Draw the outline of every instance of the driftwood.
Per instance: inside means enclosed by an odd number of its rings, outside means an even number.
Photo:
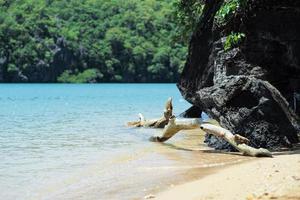
[[[150,141],[159,142],[163,142],[167,140],[173,136],[178,132],[181,130],[186,130],[199,128],[200,126],[200,119],[184,119],[180,120],[176,119],[174,116],[170,118],[169,123],[164,127],[161,138],[158,136],[152,137],[149,139]]]
[[[201,124],[201,121],[198,119],[190,119],[182,121],[177,119],[174,118],[176,117],[172,117],[169,121],[169,122],[165,127],[163,130],[161,138],[160,136],[151,137],[149,140],[151,141],[158,142],[163,142],[169,139],[181,130],[187,130],[191,129],[200,128],[207,133],[222,138],[231,144],[232,146],[245,155],[259,157],[272,157],[272,154],[267,149],[261,148],[257,149],[250,146],[248,146],[249,140],[246,138],[238,134],[233,134],[228,130],[216,125],[209,124],[207,123]]]
[[[156,136],[149,139],[150,141],[159,142],[164,142],[172,137],[181,130],[186,130],[200,128],[207,133],[222,138],[231,144],[232,146],[245,155],[251,156],[262,157],[272,157],[272,154],[267,149],[261,148],[257,149],[250,146],[248,146],[250,140],[238,134],[235,135],[228,130],[216,125],[205,123],[201,124],[200,119],[176,119],[173,115],[173,111],[172,98],[169,98],[166,103],[164,111],[162,117],[158,119],[146,120],[142,114],[139,114],[139,121],[129,122],[128,121],[127,126],[141,127],[164,128],[162,132],[162,136]]]
[[[165,108],[162,117],[158,119],[154,119],[146,120],[144,116],[140,113],[139,114],[139,121],[128,122],[127,124],[128,126],[137,127],[146,127],[159,128],[163,128],[169,123],[169,119],[172,117],[173,113],[173,111],[172,98],[169,98],[166,103],[165,106]]]
[[[272,156],[271,152],[266,149],[262,148],[259,148],[259,149],[251,147],[247,145],[249,141],[248,139],[244,137],[237,134],[233,135],[230,131],[219,126],[214,125],[210,124],[203,124],[199,127],[208,134],[211,134],[222,138],[231,144],[232,146],[245,155],[259,157],[272,157]]]

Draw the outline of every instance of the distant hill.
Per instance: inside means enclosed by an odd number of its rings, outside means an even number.
[[[0,82],[176,82],[183,67],[187,50],[186,46],[173,40],[178,31],[173,15],[175,7],[176,0],[113,0],[109,1],[105,0],[0,0]]]

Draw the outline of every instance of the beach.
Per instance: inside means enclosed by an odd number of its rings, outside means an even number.
[[[0,137],[0,200],[247,200],[300,200],[300,1],[234,0],[170,0],[166,1],[148,0],[115,1],[97,0],[84,1],[72,0],[0,0],[0,118],[1,122]]]
[[[195,200],[207,199],[224,200],[240,200],[245,199],[249,200],[260,199],[300,199],[300,150],[295,150],[297,151],[279,153],[275,154],[273,158],[257,158],[222,169],[212,174],[191,182],[174,186],[165,191],[155,195],[155,199],[162,200],[176,199]]]
[[[50,199],[74,200],[115,199],[143,199],[152,194],[158,199],[207,199],[211,196],[215,199],[232,199],[232,195],[236,195],[236,199],[244,199],[253,195],[259,196],[266,192],[276,195],[285,195],[286,189],[299,190],[299,154],[286,152],[282,155],[276,155],[272,158],[257,158],[242,156],[238,153],[228,153],[210,148],[204,142],[204,132],[199,129],[180,132],[165,143],[149,142],[149,137],[161,135],[161,129],[137,128],[130,128],[125,125],[126,122],[137,118],[137,113],[141,112],[149,119],[161,116],[167,92],[173,99],[175,116],[190,106],[182,98],[174,85],[155,84],[135,85],[81,85],[31,85],[13,84],[0,86],[3,92],[0,96],[2,107],[2,117],[5,122],[0,133],[1,140],[0,185],[1,190],[0,199],[12,200],[17,199]],[[277,190],[276,184],[281,184],[285,186],[282,190]],[[117,107],[117,112],[110,112]],[[144,99],[150,100],[145,103]]]

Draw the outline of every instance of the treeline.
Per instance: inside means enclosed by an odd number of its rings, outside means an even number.
[[[175,82],[178,78],[184,64],[187,51],[186,44],[176,39],[178,35],[178,25],[174,16],[175,5],[177,0],[66,0],[0,0],[0,82]]]

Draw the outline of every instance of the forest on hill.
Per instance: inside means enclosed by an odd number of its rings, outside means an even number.
[[[0,0],[0,82],[125,82],[176,82],[183,67],[187,51],[187,44],[178,38],[179,29],[176,20],[176,0],[133,0],[129,1],[121,0],[113,0],[109,1],[103,0]]]

